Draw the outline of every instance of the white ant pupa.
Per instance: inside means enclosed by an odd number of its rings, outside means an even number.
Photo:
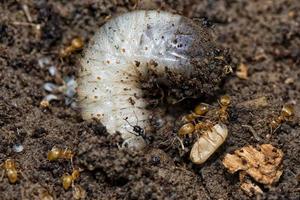
[[[217,123],[219,124],[214,125],[211,129],[203,133],[203,135],[196,141],[191,150],[190,154],[190,158],[193,163],[197,164],[201,164],[205,162],[224,142],[227,137],[228,134],[228,130],[226,125],[222,123]]]
[[[178,73],[187,80],[201,81],[201,87],[206,85],[210,89],[214,87],[219,77],[215,71],[221,71],[220,68],[209,65],[207,57],[214,57],[213,53],[215,48],[210,32],[198,22],[192,20],[182,16],[161,11],[145,11],[141,10],[127,13],[118,16],[111,19],[102,26],[92,39],[81,60],[81,68],[79,74],[78,89],[79,101],[82,111],[82,115],[85,120],[89,120],[93,118],[98,118],[106,128],[109,133],[120,132],[122,136],[125,140],[136,136],[132,132],[132,126],[124,120],[125,118],[131,123],[136,122],[134,112],[138,118],[139,126],[147,130],[149,126],[149,119],[150,111],[146,109],[147,102],[143,97],[143,92],[140,86],[140,77],[147,77],[150,63],[156,62],[154,68],[156,72],[160,77],[160,81],[166,79],[166,70],[173,73]],[[195,74],[196,70],[200,71],[201,77],[191,79],[191,75]],[[194,66],[198,62],[206,63],[206,65]],[[203,79],[205,72],[203,71],[207,71],[207,77]],[[184,85],[180,81],[179,86]],[[176,86],[170,85],[171,89]]]

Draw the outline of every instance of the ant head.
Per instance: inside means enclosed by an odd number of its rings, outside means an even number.
[[[144,129],[137,125],[133,126],[133,131],[139,134],[143,134],[144,133]]]
[[[226,95],[222,96],[221,95],[219,103],[223,106],[229,106],[231,102],[231,100],[230,96]]]
[[[132,133],[138,136],[143,136],[144,134],[144,129],[138,125],[131,125],[128,120],[128,117],[124,118],[124,120],[133,128],[133,132],[135,133]]]

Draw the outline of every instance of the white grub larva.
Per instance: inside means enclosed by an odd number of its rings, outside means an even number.
[[[213,92],[224,76],[223,70],[225,63],[219,59],[214,59],[221,51],[215,47],[210,30],[199,22],[178,15],[160,11],[145,11],[141,10],[123,14],[111,19],[102,26],[92,39],[81,60],[81,68],[79,72],[79,85],[78,89],[79,103],[82,110],[82,115],[85,120],[98,119],[105,125],[108,132],[112,134],[120,132],[124,140],[135,136],[139,134],[134,131],[134,127],[138,126],[148,130],[150,111],[146,109],[147,101],[144,97],[146,92],[141,87],[141,80],[145,80],[155,71],[158,84],[165,84],[174,91],[178,90],[180,94],[192,88],[194,95],[208,94]]]
[[[204,133],[203,134],[194,144],[190,153],[190,158],[193,163],[197,164],[201,164],[205,162],[223,143],[225,140],[228,134],[228,130],[226,125],[221,123],[217,124],[211,128],[211,132],[210,130]]]

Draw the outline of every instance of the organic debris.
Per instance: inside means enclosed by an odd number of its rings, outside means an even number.
[[[247,80],[248,78],[248,69],[247,65],[246,65],[242,63],[241,63],[238,68],[238,71],[236,73],[237,77],[241,79]]]
[[[223,164],[229,171],[230,173],[234,173],[238,171],[243,171],[245,172],[258,182],[267,185],[271,185],[277,182],[282,174],[283,173],[282,169],[282,165],[283,153],[281,150],[274,147],[270,144],[262,144],[256,149],[251,146],[247,146],[237,150],[232,154],[228,154],[224,157]]]
[[[254,109],[253,108],[257,109],[259,108],[263,108],[269,105],[269,104],[268,100],[266,96],[261,96],[263,97],[257,97],[259,98],[252,99],[245,101],[242,102],[237,104],[236,107],[241,108],[252,109],[250,108]]]
[[[60,86],[50,82],[45,83],[43,86],[44,90],[51,93],[44,97],[40,104],[41,107],[46,108],[50,106],[50,102],[53,100],[60,100],[64,99],[67,106],[70,105],[72,106],[70,107],[76,107],[76,102],[75,104],[74,98],[76,94],[76,91],[77,83],[73,76],[67,76],[63,78],[63,84],[61,85]]]
[[[257,195],[258,194],[263,194],[263,190],[262,192],[261,188],[249,181],[247,181],[241,184],[241,189],[246,192],[249,196],[251,196],[255,194]]]

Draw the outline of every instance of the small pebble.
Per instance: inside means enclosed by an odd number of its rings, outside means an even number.
[[[55,66],[51,66],[50,68],[49,66],[48,72],[49,70],[49,74],[52,76],[55,76],[57,72],[57,68]]]
[[[23,151],[24,149],[23,145],[19,144],[14,144],[13,147],[14,152],[19,153]]]
[[[59,99],[56,95],[50,94],[46,96],[45,96],[43,100],[45,100],[49,102],[53,100],[58,100]]]
[[[50,64],[50,58],[46,57],[41,57],[43,58],[38,59],[38,65],[42,68],[43,68]]]
[[[57,90],[58,88],[58,86],[52,83],[48,83],[50,82],[46,83],[43,85],[43,87],[44,89],[49,92],[53,92]]]

